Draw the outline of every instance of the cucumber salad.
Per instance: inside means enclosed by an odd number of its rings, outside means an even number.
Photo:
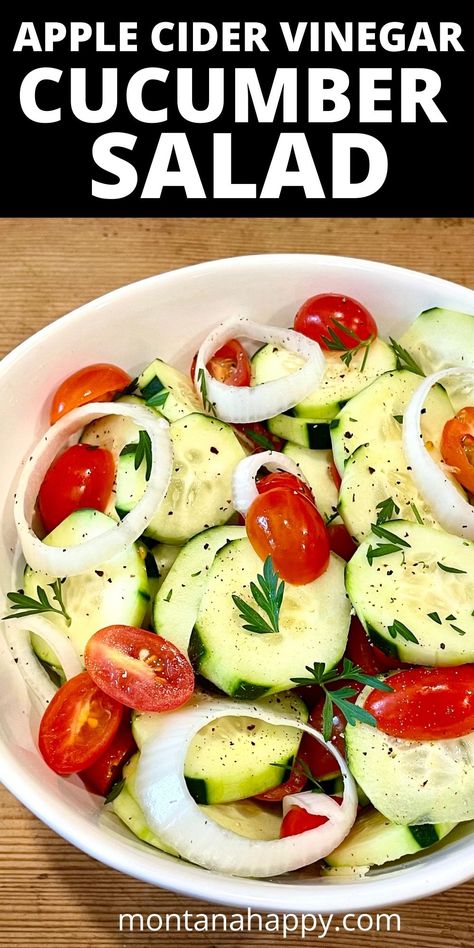
[[[134,835],[157,849],[215,871],[256,878],[272,877],[311,865],[321,874],[359,875],[432,846],[474,814],[474,316],[438,308],[422,312],[400,339],[380,339],[375,317],[357,300],[326,292],[303,302],[290,330],[237,317],[209,332],[186,375],[157,357],[133,380],[124,369],[107,363],[80,367],[59,386],[50,404],[51,426],[24,460],[13,499],[22,579],[10,593],[2,627],[39,719],[38,748],[50,768],[65,779],[74,773]]]

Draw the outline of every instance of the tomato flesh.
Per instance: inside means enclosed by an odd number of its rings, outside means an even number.
[[[301,755],[306,762],[314,778],[319,781],[329,779],[340,772],[336,759],[326,747],[308,734],[304,734],[302,740],[300,748]],[[335,746],[340,753],[345,756],[344,730],[346,726],[346,720],[344,716],[334,705],[333,722],[330,743]],[[311,711],[308,723],[318,731],[322,731],[322,715],[325,697],[323,693]],[[339,683],[335,687],[339,687]]]
[[[102,796],[107,796],[112,787],[121,776],[123,766],[138,749],[132,734],[130,718],[129,714],[124,714],[119,728],[111,742],[95,763],[80,773],[81,778],[89,790]]]
[[[356,551],[357,547],[344,524],[331,523],[327,527],[328,536],[331,550],[347,562],[349,561]]]
[[[330,473],[333,481],[338,491],[340,490],[341,482],[342,484],[342,479],[333,460],[329,466]]]
[[[348,349],[357,345],[357,340],[363,341],[377,336],[377,326],[373,317],[367,309],[355,299],[337,294],[330,293],[316,295],[306,300],[299,309],[294,320],[294,326],[295,330],[316,341],[325,349],[329,349],[327,340],[331,338],[329,330],[332,330]],[[344,332],[344,328],[350,330],[358,339],[354,339],[348,332]]]
[[[232,338],[220,348],[210,359],[206,365],[208,372],[217,380],[229,385],[240,387],[249,385],[251,378],[251,368],[249,356],[244,348],[238,340]],[[197,358],[197,353],[191,363],[190,373],[193,383],[195,380],[195,373]]]
[[[113,739],[121,723],[123,712],[123,706],[100,690],[86,671],[68,680],[58,689],[43,715],[39,731],[39,748],[48,766],[58,774],[64,775],[81,771],[95,763]]]
[[[279,785],[269,790],[255,796],[255,798],[268,803],[278,803],[286,796],[295,793],[301,792],[305,787],[307,783],[307,777],[300,766],[297,759],[293,764],[290,775],[287,780],[283,782]],[[304,755],[298,752],[298,758],[304,760]]]
[[[50,419],[51,424],[76,407],[95,401],[110,401],[118,394],[128,387],[132,380],[126,372],[116,365],[105,363],[100,363],[87,366],[82,368],[65,379],[58,388],[53,396]]]
[[[38,508],[45,529],[49,533],[74,511],[85,508],[95,509],[103,512],[107,506],[114,483],[115,467],[113,456],[108,450],[84,444],[78,444],[70,447],[54,461],[48,470],[42,483],[38,496]]]
[[[310,487],[300,478],[288,472],[275,472],[259,479],[256,484],[259,494],[264,493],[274,488],[278,487],[284,489],[293,491],[301,494],[314,504],[314,498]]]
[[[328,821],[328,817],[321,815],[311,814],[299,806],[292,806],[288,811],[284,817],[280,829],[280,838],[298,835],[307,831],[321,826]]]
[[[188,660],[174,645],[158,635],[141,629],[123,625],[116,625],[104,628],[92,635],[86,646],[84,659],[86,667],[91,677],[102,690],[125,705],[140,711],[167,711],[180,707],[190,698],[194,689],[194,673]]]
[[[359,666],[367,674],[372,675],[376,675],[389,670],[401,668],[406,668],[407,664],[392,656],[388,655],[371,643],[362,625],[357,617],[352,616],[346,652],[347,657],[355,664]]]
[[[453,470],[453,474],[461,485],[470,493],[474,493],[474,407],[469,406],[460,410],[455,417],[447,421],[443,430],[441,442],[441,452],[443,459]]]
[[[390,676],[389,682],[393,692],[382,692],[374,690],[367,698],[363,706],[376,718],[378,727],[390,736],[420,741],[456,738],[467,734],[474,730],[474,664],[454,667],[415,668],[399,672]]]
[[[330,552],[328,535],[323,520],[313,503],[300,493],[283,488],[274,488],[258,496],[249,507],[246,518],[246,529],[251,545],[262,560],[272,556],[274,568],[281,578],[295,585],[301,585],[311,582],[324,572],[328,565]]]

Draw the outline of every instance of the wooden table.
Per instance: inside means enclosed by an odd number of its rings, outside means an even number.
[[[323,252],[370,258],[422,270],[474,287],[474,221],[470,219],[185,219],[4,219],[0,221],[0,351],[2,355],[31,334],[69,310],[113,288],[162,271],[213,258],[260,252]],[[177,896],[122,876],[78,852],[39,822],[8,793],[0,789],[1,838],[0,847],[0,948],[61,948],[70,942],[78,948],[101,948],[164,945],[187,948],[190,944],[215,948],[231,948],[242,945],[261,948],[285,943],[279,934],[185,934],[119,933],[117,926],[119,912],[212,912],[216,907]],[[439,896],[400,908],[401,933],[354,933],[332,930],[323,941],[327,946],[385,946],[390,942],[404,948],[434,948],[439,945],[466,948],[474,943],[472,916],[473,881]],[[293,947],[300,942],[300,935],[288,936],[286,944]],[[305,943],[317,944],[315,936],[309,936]]]

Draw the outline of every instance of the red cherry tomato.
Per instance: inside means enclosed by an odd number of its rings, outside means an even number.
[[[325,780],[337,775],[340,771],[336,760],[327,748],[308,734],[304,734],[300,746],[300,755],[306,762],[312,774],[316,780]],[[345,745],[343,733],[346,725],[345,716],[333,705],[334,710],[332,731],[330,741],[340,752],[344,757],[345,753]],[[324,693],[311,711],[308,723],[317,730],[322,731],[322,715],[324,703]]]
[[[322,518],[314,505],[304,495],[285,489],[275,488],[257,496],[251,505],[246,516],[246,529],[249,540],[259,557],[264,561],[270,554],[276,571],[281,578],[295,585],[301,585],[311,582],[324,572],[328,566],[330,549],[328,535]]]
[[[307,783],[307,778],[300,766],[297,759],[293,765],[292,770],[288,779],[276,787],[275,787],[258,795],[254,798],[270,803],[279,803],[285,796],[302,791],[305,787]],[[298,759],[304,759],[303,753],[298,752]]]
[[[327,530],[329,537],[330,547],[332,551],[348,562],[355,552],[357,547],[343,523],[332,523],[327,526]]]
[[[130,385],[132,380],[128,374],[119,367],[111,364],[101,363],[84,367],[71,375],[63,381],[53,396],[50,421],[52,425],[62,416],[78,406],[94,401],[110,401],[118,394]]]
[[[120,778],[123,766],[137,750],[137,746],[133,737],[129,715],[124,714],[118,730],[109,745],[96,762],[79,774],[89,790],[102,796],[107,796],[115,782]]]
[[[264,493],[274,488],[280,488],[292,491],[301,494],[314,504],[314,498],[310,487],[301,479],[295,475],[287,472],[275,472],[259,479],[256,484],[259,494]]]
[[[469,406],[460,410],[455,417],[447,421],[443,430],[441,442],[441,452],[443,459],[453,470],[454,475],[460,484],[470,493],[474,493],[474,407]]]
[[[68,680],[59,688],[47,708],[41,720],[39,732],[39,748],[46,762],[52,770],[61,775],[79,772],[95,763],[111,742],[117,732],[122,719],[123,706],[99,689],[86,671]]]
[[[235,339],[231,339],[215,353],[207,363],[206,368],[215,379],[229,385],[236,386],[249,386],[251,378],[251,368],[249,356],[239,341]],[[197,355],[195,355],[192,362],[190,371],[191,377],[194,383]]]
[[[342,481],[341,477],[335,464],[333,460],[330,465],[330,473],[332,477],[334,483],[338,491],[339,491]]]
[[[91,677],[102,690],[125,705],[140,711],[168,711],[181,706],[189,699],[194,689],[194,674],[188,659],[171,643],[160,636],[144,630],[124,625],[115,625],[104,628],[92,635],[86,646],[84,658],[86,667]]]
[[[325,340],[330,339],[329,329],[335,332],[338,337],[349,349],[357,345],[357,340],[365,340],[372,336],[377,337],[377,326],[371,314],[361,303],[347,296],[331,293],[316,295],[306,300],[297,312],[294,321],[295,330],[316,341],[325,349],[330,348]],[[357,338],[344,331],[344,327],[351,331]]]
[[[363,706],[376,718],[379,729],[392,736],[413,740],[435,740],[461,737],[474,730],[474,664],[453,667],[417,668],[402,671],[390,676],[388,682],[394,690],[390,692],[371,691]]]
[[[298,835],[312,829],[319,827],[328,821],[328,817],[321,815],[311,814],[299,806],[293,806],[288,811],[282,821],[280,829],[280,838]]]
[[[78,444],[70,447],[54,461],[48,470],[42,483],[38,496],[38,507],[43,524],[48,533],[61,523],[67,516],[78,509],[89,508],[104,511],[110,498],[115,476],[115,466],[113,456],[108,450],[84,444]]]
[[[362,625],[357,617],[353,615],[351,623],[346,651],[347,657],[355,664],[361,667],[366,674],[373,675],[377,675],[388,670],[399,668],[406,668],[407,665],[396,658],[388,655],[371,643]]]
[[[244,447],[254,453],[258,453],[262,451],[269,450],[281,451],[284,445],[284,441],[269,431],[263,424],[256,422],[257,423],[237,424],[233,424],[232,426]]]

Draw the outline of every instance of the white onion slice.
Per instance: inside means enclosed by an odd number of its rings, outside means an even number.
[[[57,657],[67,680],[83,672],[83,667],[76,650],[67,635],[58,628],[44,616],[39,615],[15,619],[5,621],[5,636],[12,655],[16,662],[27,684],[43,708],[47,705],[57,690],[36,655],[31,644],[30,633],[34,633],[40,636]]]
[[[427,377],[420,384],[412,396],[404,413],[403,428],[403,447],[406,459],[412,469],[411,474],[414,482],[436,519],[447,532],[469,539],[474,539],[474,507],[466,501],[440,466],[431,456],[425,446],[421,430],[421,410],[432,386],[444,378],[458,375],[474,377],[474,370],[460,366],[441,370]]]
[[[298,477],[309,486],[299,466],[290,458],[280,452],[274,451],[263,451],[242,459],[235,467],[232,478],[232,504],[235,510],[245,516],[251,504],[258,496],[258,491],[256,485],[256,475],[263,466],[271,471],[285,471]]]
[[[312,340],[292,330],[253,322],[243,317],[232,317],[212,331],[206,338],[198,351],[194,379],[197,392],[202,397],[200,382],[201,369],[204,375],[208,401],[213,407],[218,418],[225,422],[248,423],[262,421],[292,408],[317,388],[322,380],[326,365],[320,346]],[[282,378],[257,385],[240,387],[225,384],[213,378],[206,368],[208,361],[217,350],[234,337],[244,337],[263,342],[275,344],[296,353],[306,360],[304,365],[292,373]]]
[[[172,466],[172,454],[168,422],[146,407],[124,403],[89,403],[70,412],[54,424],[45,434],[24,464],[19,480],[14,506],[14,517],[23,554],[27,563],[35,570],[45,572],[55,577],[73,576],[96,568],[124,550],[143,533],[164,497],[170,481]],[[107,415],[123,415],[129,417],[150,435],[152,451],[152,470],[142,498],[123,520],[101,534],[73,547],[65,548],[49,546],[38,538],[31,527],[37,495],[47,470],[58,453],[70,437],[78,432],[88,422]]]
[[[177,712],[162,715],[162,725],[143,746],[137,770],[136,793],[148,825],[167,844],[188,860],[209,869],[247,877],[270,877],[306,866],[326,856],[338,846],[350,831],[357,813],[357,795],[354,781],[343,758],[333,745],[325,742],[320,733],[307,724],[251,704],[222,699],[196,700]],[[184,779],[184,764],[189,745],[193,737],[205,724],[223,716],[243,716],[257,718],[270,724],[295,727],[310,734],[331,752],[340,766],[344,787],[342,804],[324,802],[322,795],[318,807],[325,807],[328,823],[299,835],[271,841],[250,840],[216,824],[201,810],[190,795]],[[293,803],[307,808],[309,794],[293,795]]]

